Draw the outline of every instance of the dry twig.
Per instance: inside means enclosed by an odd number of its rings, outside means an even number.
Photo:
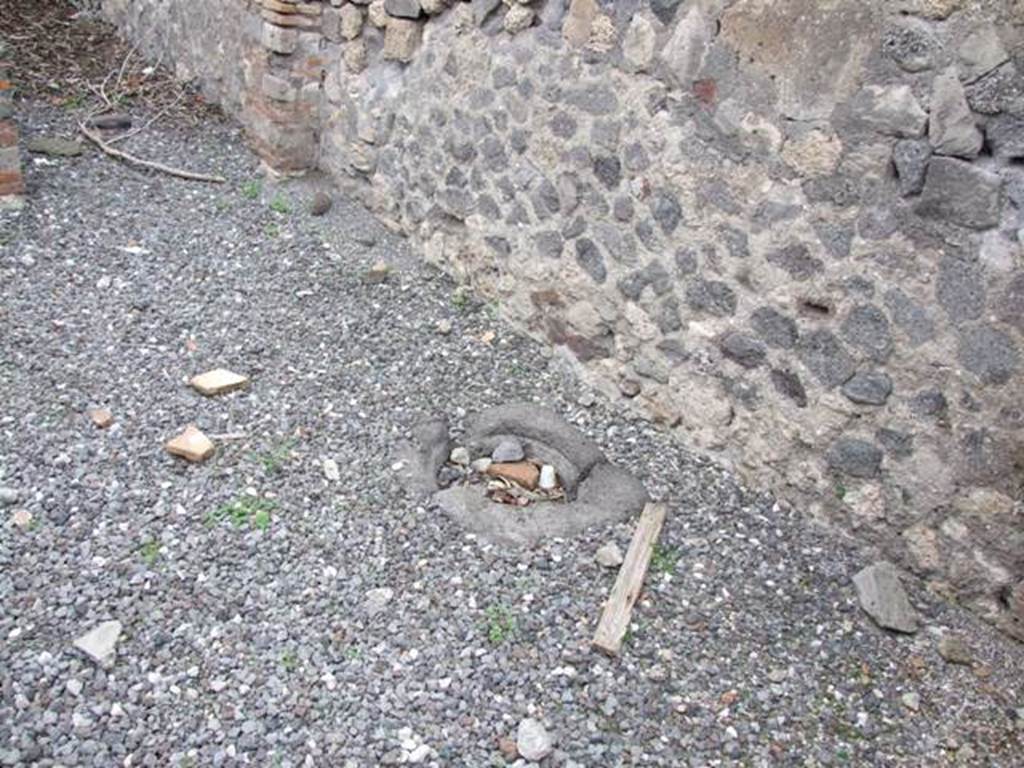
[[[223,176],[203,174],[176,168],[162,163],[146,160],[116,148],[112,147],[97,134],[89,130],[83,123],[79,121],[78,125],[81,133],[107,155],[124,161],[130,164],[185,179],[213,183],[227,183]]]

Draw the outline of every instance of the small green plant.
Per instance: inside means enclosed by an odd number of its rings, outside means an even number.
[[[470,291],[464,286],[460,286],[453,291],[452,296],[452,303],[460,312],[464,312],[468,311],[471,305],[471,298]]]
[[[140,547],[140,556],[145,564],[149,567],[152,568],[160,557],[160,546],[159,542],[153,539],[149,539]]]
[[[280,661],[281,665],[285,670],[287,672],[292,672],[298,667],[298,660],[294,653],[290,651],[286,651],[281,656]]]
[[[275,223],[272,222],[267,224],[265,228],[265,232],[269,238],[277,238],[280,234],[280,230],[279,226]]]
[[[286,198],[279,194],[273,198],[270,204],[271,210],[279,214],[286,214],[290,212],[291,208],[289,203]]]
[[[212,526],[225,521],[229,521],[237,527],[248,525],[259,530],[264,530],[269,527],[271,519],[271,512],[278,506],[273,501],[250,496],[241,496],[235,500],[212,511],[207,515],[207,524]]]
[[[660,544],[655,546],[650,561],[650,568],[654,573],[670,574],[674,572],[679,558],[679,552],[674,548],[662,546]]]
[[[247,199],[254,200],[259,198],[261,191],[261,183],[257,180],[251,180],[242,185],[242,193]]]
[[[284,441],[261,453],[255,455],[256,461],[262,466],[266,473],[273,474],[280,472],[283,468],[297,442],[293,439],[289,439]]]
[[[847,494],[847,490],[845,486],[840,483],[837,483],[834,490],[836,496],[839,501],[843,501]]]
[[[76,109],[84,105],[85,101],[85,96],[81,93],[74,93],[63,100],[62,106],[67,109]]]
[[[358,660],[361,656],[361,650],[357,647],[351,646],[345,650],[345,657],[350,660]]]
[[[516,620],[510,608],[505,605],[492,605],[485,610],[487,637],[491,645],[500,645],[509,639],[516,632]]]

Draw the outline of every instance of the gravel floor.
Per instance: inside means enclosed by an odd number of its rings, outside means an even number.
[[[550,766],[851,765],[1024,765],[1024,648],[912,585],[911,596],[927,626],[913,637],[878,630],[857,607],[850,579],[866,557],[762,493],[742,489],[730,475],[646,423],[624,418],[611,402],[581,407],[579,386],[559,361],[497,320],[493,308],[463,296],[357,206],[339,200],[325,218],[306,214],[311,182],[270,189],[235,127],[211,121],[197,130],[157,124],[126,144],[142,155],[229,177],[222,187],[135,172],[89,149],[82,157],[27,159],[28,202],[0,226],[0,483],[20,499],[0,511],[0,765],[251,766],[505,765],[498,743],[530,715],[545,723],[556,743]],[[625,549],[631,529],[623,525],[525,552],[503,551],[470,538],[396,483],[392,450],[420,415],[441,410],[458,424],[467,411],[520,399],[552,405],[642,478],[671,511],[624,655],[616,662],[589,652],[588,641],[614,574],[594,564],[594,550],[613,538]],[[235,433],[205,465],[187,465],[162,451],[162,443],[192,421],[209,434]],[[101,670],[73,648],[73,639],[110,618],[125,625],[113,665]],[[206,400],[184,385],[188,376],[219,365],[252,375],[250,390]],[[49,108],[26,106],[20,118],[26,136],[71,134],[67,115]],[[948,628],[967,640],[975,665],[951,665],[938,656],[936,639]],[[387,283],[368,285],[365,271],[380,258],[396,266]],[[115,425],[99,431],[85,413],[97,405],[112,409]],[[324,458],[340,465],[340,481],[325,480]],[[449,336],[435,330],[442,318],[454,326]]]

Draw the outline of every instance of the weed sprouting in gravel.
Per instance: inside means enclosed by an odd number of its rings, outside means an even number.
[[[272,238],[276,238],[280,235],[280,230],[279,226],[275,223],[272,222],[266,225],[265,231],[268,237]]]
[[[675,548],[663,546],[659,544],[655,546],[650,562],[650,568],[652,572],[662,574],[670,574],[674,573],[680,554]]]
[[[143,561],[148,567],[152,568],[158,560],[160,556],[160,543],[154,539],[148,539],[140,548],[139,554]]]
[[[298,660],[295,654],[291,651],[285,651],[280,658],[280,662],[283,669],[287,672],[292,672],[298,667]]]
[[[267,474],[276,474],[282,470],[297,442],[293,439],[288,439],[265,451],[252,456],[263,468]]]
[[[485,612],[487,638],[492,645],[500,645],[507,641],[515,634],[517,627],[516,620],[510,608],[503,604],[488,606]]]
[[[471,309],[472,303],[472,299],[470,291],[464,286],[460,286],[452,292],[452,305],[461,312],[467,312]]]
[[[251,180],[242,185],[242,193],[247,199],[254,200],[259,198],[261,191],[261,183],[257,180]]]
[[[209,527],[228,520],[237,527],[242,527],[247,525],[259,530],[265,530],[269,527],[271,520],[271,513],[278,507],[274,501],[249,496],[243,496],[208,513],[206,522]]]
[[[282,215],[290,213],[291,207],[286,198],[279,194],[273,198],[270,204],[271,211]]]

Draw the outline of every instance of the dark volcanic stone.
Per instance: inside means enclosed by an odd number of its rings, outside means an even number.
[[[777,392],[790,399],[800,408],[805,408],[808,402],[806,391],[798,375],[788,370],[777,369],[773,369],[770,374],[771,381]]]
[[[620,183],[622,176],[622,170],[620,160],[616,157],[606,157],[598,157],[594,162],[594,172],[598,179],[609,189],[615,189]]]
[[[961,160],[935,156],[929,163],[921,198],[915,210],[921,216],[945,220],[967,228],[986,229],[996,226],[999,222],[1001,204],[1000,193],[1002,181],[998,174]]]
[[[649,206],[652,215],[666,235],[671,235],[678,226],[682,218],[682,209],[677,198],[666,190],[660,189],[653,192],[650,199]]]
[[[809,249],[804,243],[790,245],[770,253],[766,257],[767,261],[785,270],[794,280],[803,281],[808,279],[823,268],[822,261],[810,255]]]
[[[891,353],[893,345],[889,322],[886,316],[878,307],[868,304],[854,306],[844,320],[841,329],[844,339],[874,359],[880,362],[885,361]]]
[[[960,339],[959,360],[965,368],[978,376],[985,384],[1000,385],[1007,383],[1017,370],[1019,359],[1019,355],[1016,343],[1010,335],[992,326],[982,325],[964,331]]]
[[[797,355],[801,361],[821,384],[828,388],[836,387],[848,380],[856,372],[852,358],[832,332],[824,329],[820,329],[803,335],[797,343]]]
[[[598,283],[605,282],[607,275],[604,259],[598,247],[590,240],[586,238],[580,238],[576,243],[576,261],[591,278]]]
[[[734,314],[737,306],[737,297],[733,290],[724,282],[697,279],[690,283],[686,290],[686,298],[688,306],[692,309],[720,317],[730,316]]]
[[[896,458],[904,458],[913,454],[913,435],[896,430],[882,427],[876,430],[875,437],[878,442],[883,448],[887,454]]]
[[[922,191],[924,184],[929,160],[932,154],[931,146],[927,140],[906,139],[897,142],[893,151],[893,161],[898,177],[900,194],[905,197],[918,194]]]
[[[879,474],[883,457],[883,451],[872,443],[861,439],[851,438],[841,438],[832,445],[826,455],[826,460],[829,467],[834,470],[853,477],[862,478],[873,478]]]
[[[750,336],[740,333],[734,332],[728,334],[720,339],[719,346],[726,357],[746,368],[756,368],[764,362],[766,357],[766,346]]]
[[[891,379],[887,374],[880,372],[859,372],[844,384],[841,391],[848,399],[855,403],[870,405],[884,405],[892,392],[893,387]]]
[[[795,346],[798,336],[798,329],[795,321],[770,307],[761,307],[753,312],[750,319],[750,325],[769,346],[784,349],[791,349]]]

